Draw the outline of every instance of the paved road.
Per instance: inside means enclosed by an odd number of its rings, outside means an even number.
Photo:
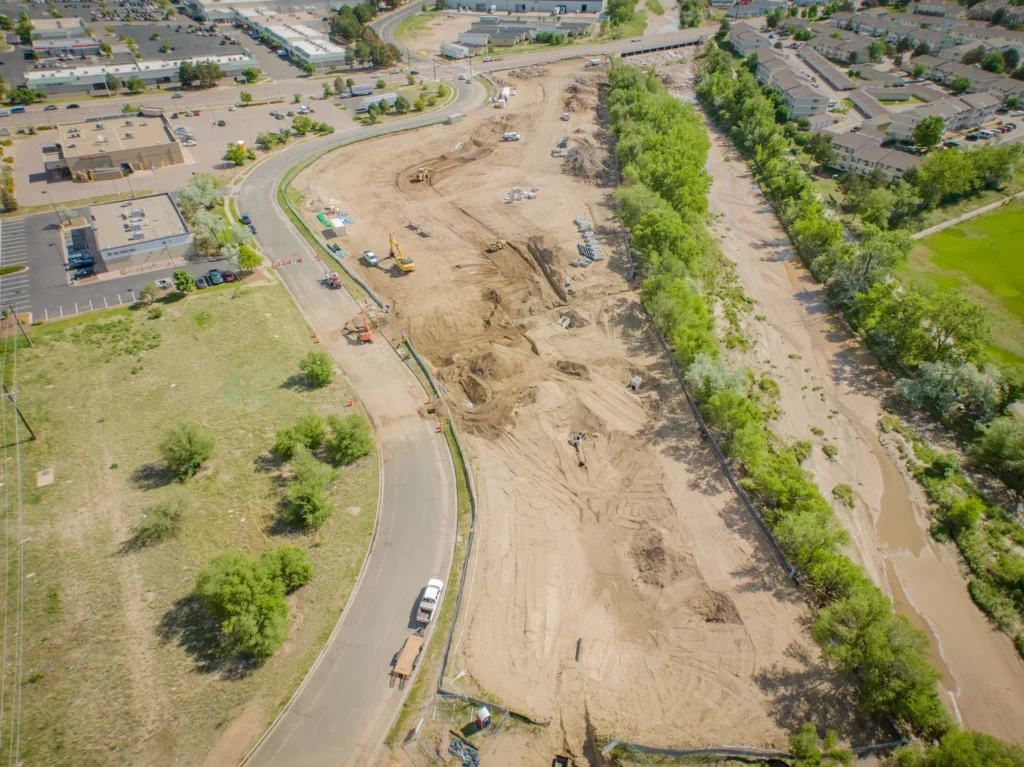
[[[418,414],[427,396],[418,380],[382,339],[369,346],[354,344],[341,335],[344,325],[359,312],[357,304],[343,291],[331,291],[318,286],[323,267],[277,206],[276,185],[283,174],[302,157],[357,135],[377,135],[438,119],[435,115],[350,131],[282,152],[255,170],[244,183],[239,194],[240,207],[262,223],[258,239],[264,251],[274,260],[304,254],[304,263],[281,268],[280,274],[306,317],[345,372],[373,421],[382,457],[383,491],[377,534],[359,586],[318,663],[283,714],[246,762],[247,767],[335,765],[363,765],[369,763],[395,718],[404,695],[387,684],[390,663],[410,633],[412,610],[426,579],[446,575],[450,567],[457,505],[454,469],[443,435],[436,433],[436,422]],[[460,83],[458,99],[444,111],[450,113],[464,111],[483,97],[482,87]]]

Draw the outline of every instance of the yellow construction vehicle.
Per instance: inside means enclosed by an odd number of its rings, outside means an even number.
[[[414,182],[422,182],[428,180],[430,177],[432,168],[428,167],[423,167],[416,170],[411,179]]]
[[[506,247],[507,242],[502,239],[497,239],[496,241],[488,244],[486,248],[486,253],[491,253],[496,252]]]
[[[399,269],[403,272],[411,272],[415,270],[415,264],[412,258],[406,257],[393,236],[389,234],[389,243],[390,249],[389,256],[394,259]]]

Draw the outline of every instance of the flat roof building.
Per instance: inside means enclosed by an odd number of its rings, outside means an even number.
[[[239,75],[243,69],[257,66],[257,61],[246,52],[227,55],[198,56],[184,59],[146,60],[124,64],[109,64],[46,70],[34,70],[25,72],[25,84],[32,89],[48,94],[77,93],[92,91],[107,92],[106,78],[109,73],[118,78],[121,87],[126,86],[127,81],[135,76],[149,86],[179,83],[178,68],[184,61],[196,64],[204,62],[215,62],[228,77]]]
[[[123,202],[115,202],[92,206],[88,212],[92,230],[92,243],[107,269],[139,265],[152,261],[164,261],[183,256],[191,251],[192,235],[180,213],[168,194],[159,194]]]
[[[31,40],[43,39],[78,38],[86,38],[91,36],[84,19],[78,18],[46,18],[46,19],[32,19],[33,29],[31,33]]]
[[[90,181],[121,177],[135,170],[150,170],[185,163],[181,148],[164,117],[117,116],[61,125],[57,127],[58,140],[55,146],[43,148],[45,168],[52,179],[70,178],[76,181]]]

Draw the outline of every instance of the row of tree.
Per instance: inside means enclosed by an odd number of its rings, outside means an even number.
[[[766,427],[770,416],[745,370],[732,370],[720,356],[710,302],[711,288],[723,260],[704,224],[710,180],[705,170],[709,140],[697,111],[666,93],[653,71],[645,75],[619,65],[611,70],[610,113],[619,144],[616,151],[629,184],[618,195],[622,218],[630,230],[644,270],[643,302],[671,345],[709,424],[721,435],[725,451],[745,471],[743,481],[786,554],[825,604],[814,620],[812,634],[827,661],[860,680],[860,705],[866,713],[899,719],[919,733],[941,734],[950,724],[935,689],[938,674],[928,663],[927,639],[904,618],[895,614],[890,601],[841,550],[848,539],[810,474],[799,465],[808,452],[801,447],[787,447]],[[713,116],[729,115],[734,107],[744,112],[728,125],[743,125],[770,142],[775,126],[773,108],[763,98],[750,105],[732,98],[731,66],[714,45],[698,89]],[[751,139],[736,135],[755,154]]]

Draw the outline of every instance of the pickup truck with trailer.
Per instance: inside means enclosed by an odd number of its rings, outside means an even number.
[[[430,579],[425,588],[421,599],[418,606],[416,620],[418,625],[425,627],[428,625],[434,616],[444,584],[440,579]]]

